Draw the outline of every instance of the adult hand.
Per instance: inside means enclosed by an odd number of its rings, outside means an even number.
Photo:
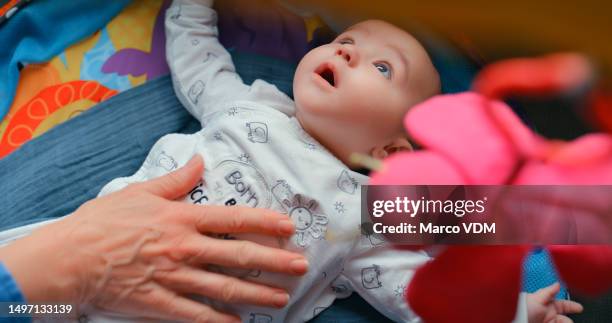
[[[144,183],[133,184],[122,190],[86,203],[65,219],[44,227],[0,250],[0,258],[13,275],[29,302],[70,302],[80,304],[90,304],[103,309],[164,319],[219,322],[238,321],[236,317],[219,312],[208,306],[185,297],[184,294],[195,294],[226,302],[282,307],[288,302],[289,295],[283,290],[237,279],[202,269],[209,264],[231,267],[257,269],[295,275],[306,273],[308,263],[302,255],[245,241],[225,240],[209,237],[204,233],[257,233],[275,236],[290,236],[295,229],[289,218],[269,210],[238,207],[212,206],[200,206],[174,201],[183,196],[196,185],[203,171],[202,157],[195,157],[187,165],[173,173]]]

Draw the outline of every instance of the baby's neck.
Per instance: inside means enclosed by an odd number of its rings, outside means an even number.
[[[320,145],[324,147],[326,151],[335,157],[340,162],[346,166],[351,169],[359,172],[362,174],[366,174],[360,166],[356,165],[350,161],[350,157],[353,152],[342,148],[346,147],[342,146],[338,149],[333,149],[332,147],[326,139],[317,137],[312,131],[309,131],[299,119],[300,118],[295,118],[301,129]]]

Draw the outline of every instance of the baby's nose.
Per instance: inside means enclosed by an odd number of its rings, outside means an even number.
[[[353,66],[357,63],[358,55],[356,51],[350,47],[341,47],[336,51],[336,55],[341,57],[350,65],[348,66]]]

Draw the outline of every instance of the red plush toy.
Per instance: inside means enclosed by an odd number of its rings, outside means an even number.
[[[608,134],[589,134],[570,142],[550,141],[537,135],[527,128],[506,104],[496,99],[512,94],[536,94],[567,90],[588,82],[593,74],[589,64],[582,56],[571,54],[559,54],[537,59],[525,59],[511,60],[492,65],[481,73],[474,84],[475,93],[437,96],[413,108],[405,117],[405,126],[410,136],[424,148],[416,152],[395,154],[384,161],[382,169],[374,173],[369,182],[373,185],[461,185],[480,184],[503,185],[581,185],[612,184],[612,136]],[[531,247],[525,246],[449,246],[434,259],[418,270],[407,290],[406,297],[412,308],[427,322],[509,322],[514,318],[521,280],[522,261]],[[612,289],[612,247],[605,246],[548,246],[560,275],[570,288],[583,293],[595,295]],[[612,216],[608,210],[595,210],[594,221],[610,230],[612,226]]]

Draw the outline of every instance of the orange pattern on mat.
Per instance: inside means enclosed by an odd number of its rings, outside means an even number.
[[[1,7],[0,8],[0,16],[2,16],[7,12],[19,2],[18,0],[10,0],[10,1]]]
[[[78,80],[47,87],[43,89],[29,101],[19,108],[11,118],[7,126],[3,137],[0,142],[0,158],[7,155],[27,141],[31,139],[37,127],[43,122],[45,118],[61,108],[78,101],[83,100],[88,100],[97,103],[109,98],[118,93],[116,90],[112,90],[94,81],[86,81]]]

